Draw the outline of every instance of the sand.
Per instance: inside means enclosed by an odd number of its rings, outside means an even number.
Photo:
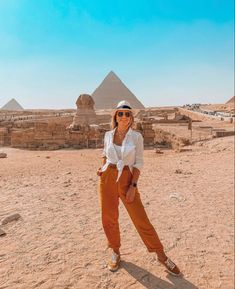
[[[233,289],[234,253],[234,228],[233,224],[234,212],[234,169],[233,160],[234,137],[227,137],[203,142],[191,147],[192,151],[177,153],[170,150],[158,155],[154,150],[144,150],[145,164],[139,182],[139,188],[145,208],[165,247],[167,253],[178,265],[184,273],[184,278],[171,277],[156,260],[154,253],[148,253],[126,212],[122,204],[120,204],[120,225],[122,240],[122,265],[118,272],[112,273],[107,270],[106,261],[110,252],[106,248],[106,241],[101,224],[96,170],[100,163],[100,149],[90,150],[28,151],[9,148],[1,148],[9,155],[4,159],[0,159],[0,223],[8,216],[18,212],[21,217],[0,227],[7,234],[0,237],[0,289],[29,289],[33,288],[48,289],[92,289],[99,288],[132,289],[139,288],[218,289]]]

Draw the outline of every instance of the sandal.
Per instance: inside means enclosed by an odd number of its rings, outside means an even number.
[[[113,251],[111,258],[111,259],[108,263],[108,269],[113,272],[116,272],[114,271],[118,270],[121,259],[119,254],[117,254],[114,252]]]
[[[164,261],[161,261],[158,259],[159,262],[166,267],[167,271],[171,274],[175,276],[180,276],[182,275],[179,269],[175,263],[169,258],[167,257],[168,258]]]

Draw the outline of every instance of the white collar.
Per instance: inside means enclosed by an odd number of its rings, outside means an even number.
[[[130,134],[132,132],[132,128],[130,127],[127,132],[126,135]],[[113,136],[117,128],[116,126],[112,131],[111,129],[111,134],[112,132]]]

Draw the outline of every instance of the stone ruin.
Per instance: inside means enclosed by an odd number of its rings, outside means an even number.
[[[144,145],[147,146],[154,146],[155,135],[155,131],[153,129],[151,121],[135,121],[133,129],[134,129],[138,131],[143,135],[144,141]]]
[[[177,136],[174,134],[166,131],[157,127],[154,127],[152,122],[150,120],[147,120],[143,121],[137,121],[135,124],[134,129],[138,131],[143,135],[144,141],[144,146],[147,147],[164,148],[168,148],[176,150],[179,150],[179,148],[190,144],[190,140],[186,138]]]
[[[106,130],[100,124],[99,126],[100,121],[109,121],[110,123],[111,116],[97,116],[94,110],[94,102],[91,96],[86,94],[81,94],[76,101],[77,111],[64,114],[55,115],[53,111],[49,118],[49,114],[40,118],[31,118],[27,119],[22,116],[16,119],[12,117],[6,121],[6,117],[2,122],[0,121],[0,145],[5,146],[9,146],[17,148],[23,148],[35,150],[52,150],[64,148],[91,148],[102,147],[103,143],[103,137]]]
[[[73,119],[73,121],[71,125],[70,124],[69,129],[74,130],[79,130],[81,127],[82,126],[86,125],[95,124],[97,123],[97,117],[94,108],[94,101],[90,95],[86,94],[81,94],[78,98],[76,102],[77,107],[77,111]]]
[[[96,114],[94,107],[94,102],[91,96],[87,94],[81,94],[76,101],[77,110],[64,111],[59,113],[54,111],[52,112],[44,112],[36,117],[26,112],[23,115],[11,117],[7,122],[0,119],[0,146],[9,146],[19,148],[23,148],[35,150],[52,150],[64,148],[98,148],[103,146],[103,138],[106,131],[110,130],[111,115],[100,111]],[[158,124],[187,124],[189,118],[181,116],[176,108],[168,108],[164,109],[157,109],[139,110],[135,115],[134,129],[138,130],[143,135],[145,147],[154,147],[158,146],[174,148],[188,144],[188,140],[181,138],[156,126]]]

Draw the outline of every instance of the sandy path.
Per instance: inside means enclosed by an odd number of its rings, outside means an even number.
[[[234,206],[233,188],[234,184],[233,149],[233,137],[211,140],[202,146],[194,146],[192,151],[180,153],[169,151],[161,155],[157,154],[152,150],[145,150],[145,166],[139,182],[139,187],[146,210],[164,245],[169,256],[176,261],[184,273],[184,278],[179,279],[168,275],[155,259],[155,255],[148,253],[133,226],[122,204],[120,206],[120,220],[122,239],[122,268],[114,274],[106,270],[105,261],[109,253],[105,248],[106,242],[100,220],[99,201],[97,191],[98,177],[94,174],[100,162],[100,150],[64,150],[49,152],[30,151],[7,148],[1,149],[9,155],[6,159],[0,159],[0,221],[12,213],[19,213],[23,218],[0,226],[8,235],[0,237],[0,289],[29,289],[33,288],[48,289],[81,289],[108,288],[132,289],[139,288],[192,289],[201,288],[216,289],[233,289],[233,248],[234,232],[233,228]]]

